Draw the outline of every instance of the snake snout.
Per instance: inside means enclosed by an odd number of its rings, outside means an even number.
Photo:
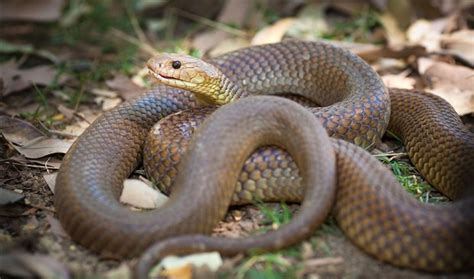
[[[157,72],[163,67],[163,61],[162,61],[157,57],[153,57],[149,59],[146,64],[148,69],[152,72],[156,73]]]
[[[181,66],[181,61],[174,59],[167,54],[161,54],[151,58],[147,62],[147,67],[149,70],[150,75],[154,77],[158,81],[164,84],[173,86],[177,86],[176,82],[182,80],[180,73],[177,69],[178,67],[176,67],[178,61],[180,67]]]

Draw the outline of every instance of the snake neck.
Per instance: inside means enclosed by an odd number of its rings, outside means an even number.
[[[220,73],[218,78],[215,79],[206,90],[200,92],[204,94],[197,94],[199,99],[207,103],[212,104],[224,105],[239,99],[248,95],[237,85],[222,73]]]
[[[207,77],[207,80],[196,86],[189,88],[184,88],[194,93],[198,100],[202,103],[208,105],[224,105],[232,102],[248,95],[246,92],[227,77],[221,72],[219,71],[218,75],[213,77]]]

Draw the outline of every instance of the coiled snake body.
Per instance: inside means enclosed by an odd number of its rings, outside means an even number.
[[[162,83],[194,91],[195,95],[188,91],[161,85],[145,94],[106,113],[89,127],[66,155],[58,177],[55,204],[60,221],[74,240],[96,252],[115,257],[135,257],[156,241],[166,239],[145,255],[140,268],[145,269],[158,256],[209,250],[218,250],[225,254],[232,254],[251,249],[274,250],[293,244],[308,236],[323,221],[335,199],[334,214],[338,223],[347,236],[359,247],[376,258],[399,266],[431,271],[469,270],[474,268],[474,200],[473,196],[474,140],[450,106],[441,99],[427,94],[391,89],[389,94],[376,73],[363,61],[349,52],[325,43],[289,42],[248,48],[222,56],[207,63],[189,57],[166,55],[150,60],[149,68]],[[118,202],[123,180],[139,165],[146,134],[156,121],[170,114],[199,106],[203,101],[220,104],[232,103],[217,110],[199,129],[181,163],[169,202],[157,210],[146,212],[132,212]],[[224,215],[230,203],[245,203],[256,197],[266,199],[274,200],[304,200],[299,212],[290,223],[275,231],[241,240],[217,239],[195,234],[208,234]],[[365,148],[376,144],[385,131],[387,126],[402,138],[413,163],[428,180],[456,202],[436,206],[419,203],[405,192],[390,173],[365,151],[347,140]],[[302,95],[321,106],[305,110],[293,102],[274,97],[247,97],[253,95],[291,93]],[[287,155],[276,149],[260,150],[260,158],[243,167],[245,161],[255,148],[274,144],[288,151],[295,163],[288,162]],[[163,144],[157,156],[169,157],[177,149],[173,145]],[[317,122],[321,123],[330,135],[344,140],[328,140]],[[156,145],[146,150],[146,155],[157,149]],[[159,127],[151,130],[159,136],[162,132]]]

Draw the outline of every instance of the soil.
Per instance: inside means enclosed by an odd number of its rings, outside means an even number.
[[[52,262],[57,261],[74,277],[105,277],[111,271],[124,270],[114,274],[111,278],[126,276],[128,269],[121,266],[119,262],[100,258],[74,243],[62,229],[58,221],[55,217],[52,193],[42,176],[44,171],[5,163],[0,166],[0,183],[3,188],[19,191],[26,196],[23,200],[0,208],[0,251],[4,254],[14,256],[23,253],[38,255],[47,255]],[[379,262],[366,255],[350,243],[331,218],[322,228],[315,232],[315,236],[298,246],[299,257],[303,255],[309,262],[313,259],[322,258],[334,258],[337,262],[301,268],[299,275],[306,278],[471,278],[473,274],[441,275],[435,275],[396,268],[390,265]],[[254,231],[264,219],[255,205],[233,208],[225,219],[216,230],[216,234],[230,236],[244,235],[249,231]],[[242,256],[235,259],[228,259],[219,274],[232,277],[232,270],[242,262]],[[289,261],[294,264],[302,263],[297,258],[288,257]],[[298,205],[290,205],[292,211],[297,210]],[[133,260],[125,262],[127,266],[133,265]],[[17,265],[13,270],[23,268]],[[279,207],[278,203],[269,207]],[[53,268],[54,264],[50,264],[47,268]],[[210,273],[205,273],[206,278]]]

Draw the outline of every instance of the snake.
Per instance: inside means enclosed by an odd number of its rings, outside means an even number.
[[[166,255],[215,250],[227,255],[251,251],[271,251],[290,246],[310,236],[330,212],[342,230],[355,245],[376,259],[396,266],[432,272],[463,271],[474,269],[474,243],[471,233],[474,229],[474,137],[465,127],[453,108],[443,99],[428,93],[398,89],[387,89],[375,71],[361,59],[349,51],[325,42],[286,41],[280,43],[244,48],[206,61],[185,55],[162,54],[148,61],[150,72],[160,83],[142,95],[121,104],[99,117],[74,143],[65,156],[56,181],[55,206],[59,220],[73,240],[102,256],[121,259],[142,256],[137,266],[137,277],[146,277],[146,270],[156,261]],[[172,161],[180,161],[168,202],[158,209],[144,212],[131,211],[119,202],[123,182],[144,159],[145,169],[151,153],[158,147],[143,147],[150,133],[161,139],[161,129],[186,115],[190,121],[176,124],[181,133],[194,134],[184,155],[180,156],[175,145],[165,143],[155,156]],[[258,198],[265,199],[302,201],[299,211],[288,224],[268,233],[237,240],[207,236],[225,215],[229,205],[243,203]],[[366,151],[379,143],[387,128],[401,138],[412,162],[425,179],[453,201],[438,205],[420,203],[403,189],[388,169]],[[300,95],[318,106],[303,107],[295,102],[277,96],[290,93]],[[200,117],[205,120],[199,126],[188,124]],[[173,168],[171,163],[162,163],[163,167]],[[207,105],[220,106],[216,111]]]

